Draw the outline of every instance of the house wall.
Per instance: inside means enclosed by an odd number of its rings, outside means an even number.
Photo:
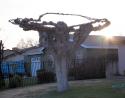
[[[81,47],[76,51],[75,56],[76,54],[76,58],[81,59],[82,59],[86,58],[87,54],[86,53],[86,49],[82,47]]]
[[[118,50],[119,64],[119,72],[121,75],[125,75],[125,45],[120,45]]]
[[[31,64],[31,59],[36,57],[40,57],[42,63],[42,57],[43,59],[42,54],[35,54],[33,55],[25,55],[24,58],[24,62]]]

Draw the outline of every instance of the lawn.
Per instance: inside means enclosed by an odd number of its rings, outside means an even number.
[[[22,83],[21,87],[29,86],[37,84],[37,79],[33,77],[30,77],[26,78],[21,79],[23,80]],[[5,87],[3,88],[7,88],[5,89],[9,88],[9,79],[5,79]]]
[[[15,89],[5,90],[1,92],[0,93],[0,98],[125,98],[125,80],[121,81],[122,80],[114,80],[96,79],[89,79],[91,80],[74,81],[70,81],[70,88],[69,90],[62,93],[57,92],[56,89],[56,85],[55,83],[43,84],[36,85],[32,86],[17,88]],[[123,83],[124,85],[121,84]]]
[[[92,84],[92,83],[86,85],[83,83],[82,85],[82,82],[79,86],[76,82],[76,85],[72,85],[70,89],[71,90],[66,91],[62,93],[60,93],[55,90],[51,91],[47,91],[43,93],[39,93],[27,96],[27,98],[125,98],[125,88],[112,88],[112,82],[102,82],[104,83],[100,82],[102,83],[96,83]]]
[[[27,77],[29,78],[24,78],[23,81],[23,86],[28,86],[37,84],[37,78],[33,77]]]

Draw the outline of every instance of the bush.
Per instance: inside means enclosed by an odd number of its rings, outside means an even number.
[[[50,83],[55,81],[55,73],[49,71],[49,72],[45,70],[39,70],[38,69],[37,74],[38,83]]]
[[[18,75],[14,75],[14,76],[10,78],[9,85],[10,88],[14,88],[22,86],[23,82],[23,81],[22,77]]]
[[[69,81],[70,80],[81,80],[85,78],[84,70],[80,67],[76,67],[74,68],[70,68],[68,72]]]
[[[5,83],[4,79],[0,78],[0,89],[4,88],[5,87]]]
[[[78,66],[71,68],[69,68],[68,73],[69,80],[79,80],[88,79],[101,78],[105,77],[105,73],[101,70],[99,68],[97,69],[96,67],[92,67],[88,65],[87,66],[83,65],[82,66]]]

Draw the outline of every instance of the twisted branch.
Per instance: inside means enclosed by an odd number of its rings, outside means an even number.
[[[77,16],[88,19],[89,20],[97,20],[99,19],[88,17],[89,16],[85,16],[78,14],[70,14],[58,13],[45,13],[41,15],[40,15],[38,19],[38,20],[35,21],[41,21],[41,18],[46,15],[50,14],[63,15],[73,16]]]

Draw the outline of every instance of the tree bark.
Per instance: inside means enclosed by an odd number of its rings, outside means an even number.
[[[67,66],[66,57],[60,57],[59,55],[59,57],[55,59],[56,75],[57,81],[57,88],[59,92],[62,92],[68,90],[69,87],[67,73]]]

